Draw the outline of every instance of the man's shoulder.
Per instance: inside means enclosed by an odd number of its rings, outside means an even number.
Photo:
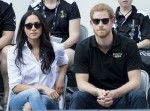
[[[149,22],[149,15],[145,12],[141,10],[137,10],[136,16],[138,17],[136,18],[140,20],[140,24],[144,22],[149,23],[148,20]]]
[[[93,38],[93,36],[92,36],[90,37],[89,37],[83,40],[77,44],[76,49],[87,51],[90,50],[91,45],[92,47],[91,42]]]
[[[141,20],[145,17],[149,17],[147,13],[143,11],[138,9],[134,6],[132,6],[133,10],[133,14],[132,12],[134,18],[135,17],[137,19],[141,19]]]

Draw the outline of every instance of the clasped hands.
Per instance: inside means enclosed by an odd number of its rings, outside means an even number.
[[[113,103],[113,95],[112,91],[107,90],[106,92],[106,90],[98,89],[97,92],[97,102],[102,106],[106,107],[110,107]]]

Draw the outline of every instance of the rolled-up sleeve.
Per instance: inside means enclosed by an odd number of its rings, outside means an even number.
[[[64,48],[62,44],[54,43],[53,42],[53,46],[55,53],[55,57],[57,60],[57,66],[61,66],[67,64],[68,64],[68,57],[64,50]]]
[[[22,79],[22,75],[20,74],[20,70],[19,69],[16,65],[15,63],[16,53],[14,52],[15,48],[15,46],[11,47],[8,51],[7,58],[7,65],[8,71],[9,85],[10,90],[12,90],[16,85],[21,83]]]

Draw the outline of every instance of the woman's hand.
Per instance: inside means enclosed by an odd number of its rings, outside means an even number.
[[[64,80],[65,76],[60,74],[57,79],[55,86],[55,88],[58,94],[62,94],[64,91]]]
[[[54,101],[59,101],[59,95],[55,89],[52,89],[48,87],[44,86],[43,85],[42,89],[50,98],[51,99]]]

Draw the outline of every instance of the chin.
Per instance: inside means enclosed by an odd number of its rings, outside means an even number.
[[[98,33],[97,35],[101,38],[103,38],[107,36],[107,34],[103,32],[104,33]]]

